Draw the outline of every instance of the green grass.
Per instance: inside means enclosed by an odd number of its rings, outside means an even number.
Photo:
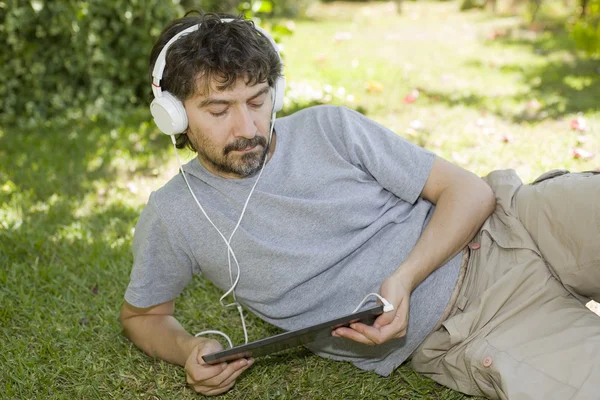
[[[168,140],[154,129],[146,109],[132,112],[128,121],[120,128],[103,121],[82,121],[72,124],[49,123],[30,129],[0,128],[0,378],[0,398],[15,399],[190,399],[199,397],[186,387],[183,369],[145,356],[123,337],[117,319],[131,264],[130,244],[135,223],[150,191],[162,185],[177,170]],[[331,87],[332,102],[340,103],[350,93],[355,100],[347,103],[400,134],[481,175],[498,168],[515,168],[527,182],[550,168],[567,168],[575,171],[598,168],[600,159],[573,159],[572,148],[579,147],[596,154],[600,152],[599,63],[573,52],[569,38],[561,30],[527,31],[515,17],[494,17],[482,12],[456,13],[457,2],[407,2],[403,16],[394,15],[387,3],[334,5],[319,9],[329,16],[296,22],[296,33],[284,40],[287,78],[291,89]],[[300,349],[259,360],[224,399],[314,399],[351,398],[462,399],[467,397],[424,379],[404,365],[386,379],[361,371],[348,364],[324,360]],[[244,340],[235,311],[224,311],[218,304],[219,291],[202,279],[195,279],[178,301],[177,317],[191,333],[209,328],[227,329],[235,343]],[[251,340],[277,331],[252,316],[248,321]],[[581,112],[590,128],[584,134],[573,133],[568,123]],[[290,91],[287,112],[311,101]],[[414,104],[403,104],[402,99],[415,87],[421,94]],[[350,32],[351,40],[334,42],[336,32]],[[542,108],[527,111],[526,102],[536,98]],[[412,121],[420,120],[425,128],[413,132],[408,129]],[[367,92],[365,84],[382,86],[382,92]],[[493,41],[486,38],[495,30],[502,35]],[[324,94],[312,100],[322,103]]]

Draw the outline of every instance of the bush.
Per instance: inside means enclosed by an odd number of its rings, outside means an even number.
[[[199,10],[201,9],[207,12],[228,13],[234,13],[237,9],[238,4],[238,0],[182,0],[181,3],[182,7],[186,10]]]
[[[570,32],[578,47],[591,56],[600,56],[600,0],[591,0],[587,2],[587,8],[581,11],[582,16],[570,24]]]
[[[64,118],[71,119],[103,117],[117,123],[123,114],[133,107],[147,104],[151,92],[147,69],[150,50],[164,26],[173,19],[182,16],[187,9],[238,13],[245,10],[248,16],[294,13],[298,10],[293,1],[283,0],[270,1],[204,0],[33,0],[0,2],[0,42],[5,44],[0,56],[0,73],[4,78],[0,87],[0,123],[32,126],[49,119]],[[284,24],[270,27],[276,39],[287,32]],[[301,0],[302,5],[313,0]]]
[[[33,0],[25,2],[0,2],[0,34],[4,48],[0,55],[0,73],[4,78],[0,90],[0,111],[2,123],[36,123],[60,115],[75,117],[115,116],[122,110],[146,101],[150,92],[147,68],[150,49],[165,24],[184,13],[177,0],[90,0],[86,1],[68,0],[55,1]]]

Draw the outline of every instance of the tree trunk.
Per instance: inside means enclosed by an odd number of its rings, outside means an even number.
[[[585,18],[587,5],[588,4],[588,0],[581,0],[581,12],[580,16]]]
[[[394,2],[396,6],[397,14],[401,14],[402,12],[402,4],[403,0],[394,0]]]
[[[534,0],[535,4],[535,8],[533,13],[532,16],[531,22],[533,23],[535,21],[538,11],[540,7],[541,3],[542,0]]]

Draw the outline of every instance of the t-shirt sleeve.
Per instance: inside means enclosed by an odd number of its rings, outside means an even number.
[[[172,300],[178,296],[191,280],[193,273],[193,264],[186,252],[181,239],[176,236],[176,232],[172,232],[162,219],[158,210],[153,201],[153,194],[137,222],[134,235],[132,249],[134,261],[130,277],[130,282],[125,293],[125,300],[135,307],[146,308]]]
[[[339,107],[343,139],[350,161],[359,168],[373,176],[384,188],[403,200],[413,204],[418,198],[423,189],[428,178],[435,158],[435,154],[404,139],[387,128],[369,119],[357,112],[344,107]]]

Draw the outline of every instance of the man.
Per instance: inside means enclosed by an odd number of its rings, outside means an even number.
[[[154,91],[153,114],[162,130],[199,154],[183,168],[181,173],[152,195],[137,224],[133,245],[134,263],[120,318],[127,336],[146,353],[185,367],[188,382],[198,392],[212,396],[227,391],[254,360],[246,359],[210,366],[200,357],[222,348],[216,340],[189,335],[174,318],[175,299],[195,274],[202,274],[262,319],[287,330],[314,324],[351,312],[365,295],[376,291],[394,306],[394,311],[382,314],[372,327],[360,324],[335,330],[331,339],[308,346],[316,353],[386,375],[410,357],[414,368],[443,384],[466,393],[491,397],[582,398],[599,390],[600,320],[581,303],[588,298],[600,299],[600,209],[600,177],[591,173],[543,177],[536,185],[524,186],[512,171],[498,171],[482,179],[410,143],[359,114],[341,107],[313,107],[271,123],[282,67],[272,43],[248,21],[207,16],[189,16],[173,22],[162,33],[151,54]],[[185,119],[164,124],[160,97],[172,97]]]

